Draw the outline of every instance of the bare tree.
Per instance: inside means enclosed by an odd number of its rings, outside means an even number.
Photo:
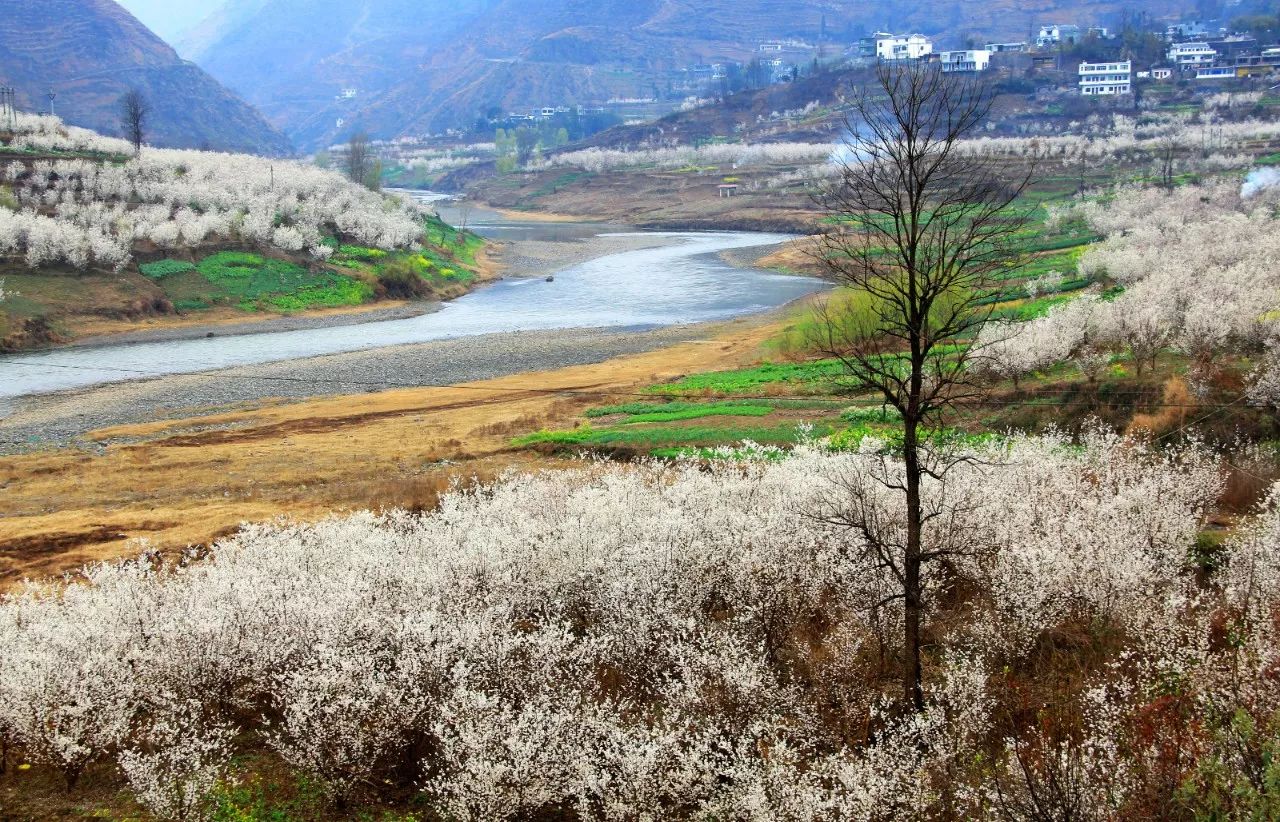
[[[151,112],[151,107],[145,96],[137,89],[132,89],[121,97],[120,104],[121,128],[126,139],[133,145],[135,154],[139,154],[144,143]]]
[[[347,176],[354,182],[367,186],[375,167],[375,159],[371,150],[369,136],[364,132],[356,132],[350,139],[347,146],[346,163]]]
[[[1158,184],[1171,193],[1175,187],[1176,176],[1175,171],[1178,146],[1177,138],[1173,136],[1167,136],[1157,142],[1155,155],[1157,159]]]
[[[936,66],[916,63],[878,68],[875,84],[855,99],[847,124],[847,150],[838,179],[818,196],[832,226],[818,238],[817,258],[846,291],[847,298],[831,298],[820,311],[816,346],[843,362],[849,392],[872,394],[899,412],[903,424],[902,473],[884,471],[878,479],[905,497],[905,523],[886,530],[859,500],[850,500],[848,525],[862,532],[871,561],[891,574],[904,610],[903,691],[907,705],[922,710],[922,617],[925,612],[923,570],[930,563],[945,562],[960,546],[921,544],[925,525],[946,514],[939,508],[928,510],[922,500],[922,481],[928,476],[940,481],[957,460],[947,449],[931,447],[928,433],[945,411],[982,391],[969,366],[979,354],[972,342],[990,315],[990,298],[997,276],[1011,268],[1010,240],[1027,222],[1015,203],[1031,178],[1029,171],[1011,180],[995,159],[967,152],[960,143],[987,118],[993,98],[987,85],[940,72]]]

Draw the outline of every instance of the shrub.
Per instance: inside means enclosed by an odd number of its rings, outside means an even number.
[[[355,260],[379,260],[387,257],[387,252],[381,249],[350,245],[341,245],[337,251],[337,257]]]
[[[394,260],[379,267],[378,274],[378,284],[387,297],[401,299],[411,299],[429,296],[432,292],[430,285],[419,273],[422,267],[417,261],[421,257],[408,257]]]

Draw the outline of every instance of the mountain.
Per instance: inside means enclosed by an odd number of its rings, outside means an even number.
[[[192,26],[179,33],[172,42],[178,53],[185,58],[199,63],[210,48],[229,32],[234,30],[262,9],[269,0],[226,0],[210,14]]]
[[[941,45],[958,47],[966,39],[1026,40],[1031,27],[1048,22],[1074,22],[1082,25],[1114,20],[1122,11],[1176,17],[1194,0],[878,0],[388,0],[230,0],[224,13],[201,30],[198,51],[203,67],[244,95],[303,147],[320,147],[360,127],[383,139],[469,126],[488,111],[604,102],[611,98],[649,97],[665,92],[679,71],[697,63],[750,60],[763,41],[801,40],[837,55],[865,32],[876,29],[917,30],[935,37]]]
[[[181,60],[175,51],[112,0],[2,0],[0,8],[0,84],[16,88],[19,108],[30,111],[48,111],[47,91],[55,91],[54,111],[67,122],[109,134],[119,133],[119,97],[135,87],[145,95],[152,109],[148,141],[161,147],[204,148],[272,155],[292,154],[291,142],[257,111],[194,64]]]

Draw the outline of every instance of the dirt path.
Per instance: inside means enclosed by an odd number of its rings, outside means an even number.
[[[761,343],[783,322],[776,316],[746,319],[703,330],[703,336],[658,350],[619,357],[598,363],[516,375],[444,388],[415,388],[282,402],[263,407],[99,429],[88,433],[89,440],[111,444],[89,449],[62,449],[0,458],[0,590],[24,579],[70,571],[88,562],[138,554],[145,539],[154,548],[172,552],[234,532],[240,524],[283,516],[313,520],[337,511],[399,507],[430,508],[440,492],[458,479],[490,479],[507,470],[555,466],[558,462],[509,448],[512,436],[546,427],[569,426],[582,409],[686,373],[739,366],[758,360]]]

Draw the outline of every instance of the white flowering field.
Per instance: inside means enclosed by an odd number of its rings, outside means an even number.
[[[137,799],[160,818],[198,819],[247,755],[272,757],[311,781],[339,808],[390,795],[443,819],[522,819],[558,809],[585,819],[795,820],[1017,818],[1034,806],[1051,818],[1160,818],[1183,786],[1216,778],[1214,768],[1275,778],[1254,732],[1279,714],[1280,509],[1269,504],[1210,556],[1198,551],[1197,535],[1222,485],[1215,455],[1192,448],[1166,453],[1099,432],[1075,446],[1057,437],[1017,439],[988,447],[927,492],[927,546],[957,551],[954,562],[929,566],[927,711],[904,717],[892,709],[901,614],[891,570],[868,560],[859,533],[843,526],[851,505],[875,507],[887,534],[901,521],[901,496],[881,483],[902,469],[891,458],[801,448],[789,457],[717,463],[588,464],[576,471],[514,477],[489,488],[451,493],[431,515],[358,515],[306,526],[254,525],[179,569],[146,561],[91,568],[69,585],[34,586],[0,602],[0,732],[17,760],[59,771],[72,786],[87,768],[113,761]],[[1168,763],[1172,733],[1195,760]]]

